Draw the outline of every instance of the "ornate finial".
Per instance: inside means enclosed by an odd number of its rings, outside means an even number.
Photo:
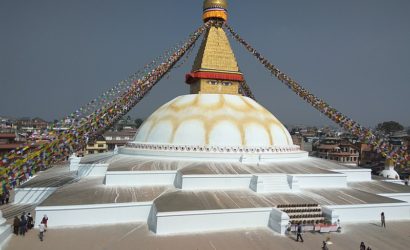
[[[226,22],[228,17],[227,13],[228,3],[227,5],[227,0],[204,0],[203,7],[203,15],[202,17],[204,21],[205,22],[210,19],[221,19]]]

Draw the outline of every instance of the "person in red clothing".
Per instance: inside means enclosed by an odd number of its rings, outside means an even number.
[[[46,229],[47,227],[48,218],[47,215],[44,215],[42,219],[41,224],[44,224],[45,226]]]

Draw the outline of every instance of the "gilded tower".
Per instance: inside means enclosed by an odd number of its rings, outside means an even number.
[[[239,95],[239,83],[243,81],[243,76],[239,69],[235,56],[232,50],[228,39],[225,32],[221,26],[222,22],[226,21],[228,16],[227,11],[227,4],[226,0],[204,0],[202,21],[214,20],[216,21],[206,32],[190,73],[186,75],[186,81],[190,86],[190,94],[202,94],[207,93],[216,94],[230,94]]]

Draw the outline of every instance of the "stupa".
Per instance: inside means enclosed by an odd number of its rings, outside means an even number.
[[[344,222],[377,221],[382,211],[389,214],[389,220],[410,218],[410,188],[381,180],[373,180],[369,169],[340,165],[334,162],[311,157],[294,144],[285,126],[270,112],[252,99],[241,95],[239,89],[243,76],[224,30],[219,23],[227,20],[227,2],[223,0],[204,0],[203,21],[211,19],[216,21],[206,32],[190,73],[184,78],[190,89],[190,94],[177,97],[158,108],[143,124],[132,142],[112,153],[95,154],[81,158],[71,157],[70,169],[58,178],[54,175],[38,176],[16,190],[15,204],[36,203],[36,226],[44,214],[48,215],[50,227],[94,225],[134,222],[145,222],[151,231],[159,235],[259,227],[267,227],[283,235],[289,222],[311,225],[340,219]]]

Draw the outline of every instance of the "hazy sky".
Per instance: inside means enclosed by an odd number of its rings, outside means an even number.
[[[37,0],[33,1],[13,0],[0,0],[0,115],[23,116],[39,116],[49,120],[60,118],[72,112],[132,73],[175,44],[186,39],[189,34],[201,25],[202,0],[110,0]],[[366,126],[372,126],[382,121],[393,120],[410,126],[410,0],[280,0],[231,0],[229,10],[229,24],[276,66],[318,96],[340,111]],[[240,67],[259,102],[286,124],[307,124],[311,125],[332,124],[317,111],[311,107],[269,74],[244,48],[231,40]],[[179,95],[189,93],[189,88],[184,82],[184,75],[191,69],[193,54],[189,61],[161,81],[142,102],[133,109],[131,116],[146,117],[162,104]]]

